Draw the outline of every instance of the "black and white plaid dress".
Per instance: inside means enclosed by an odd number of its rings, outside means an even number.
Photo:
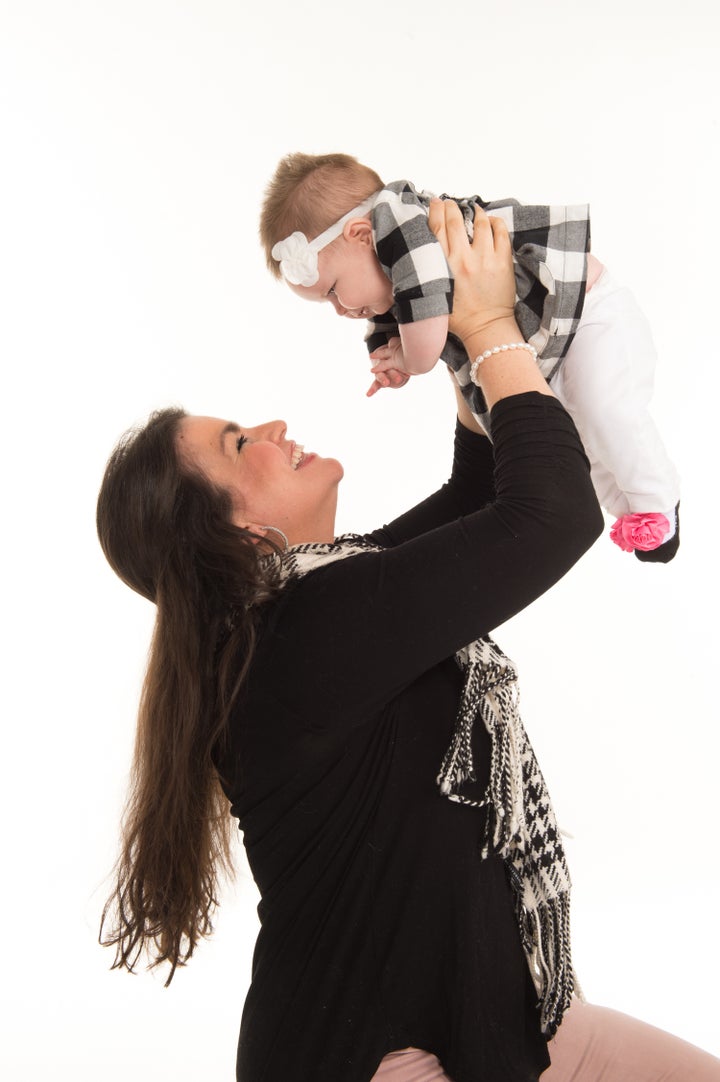
[[[456,197],[443,194],[442,199],[454,199],[464,214],[468,235],[472,236],[475,207],[480,206],[490,214],[503,219],[508,227],[513,251],[516,285],[515,317],[525,340],[537,349],[540,368],[547,380],[555,374],[575,335],[582,312],[587,278],[587,254],[590,248],[589,206],[566,206],[523,205],[513,198],[485,202],[480,196]],[[392,282],[395,302],[390,312],[369,322],[365,339],[370,353],[398,334],[398,325],[452,313],[453,279],[447,260],[428,223],[429,204],[434,195],[427,191],[418,191],[410,181],[402,180],[389,183],[377,196],[370,215],[376,252],[384,272]],[[455,373],[472,412],[482,419],[488,410],[481,393],[469,378],[470,359],[459,340],[450,333],[441,357]]]

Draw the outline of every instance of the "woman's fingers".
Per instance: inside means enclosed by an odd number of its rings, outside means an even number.
[[[500,218],[488,216],[484,210],[478,206],[475,211],[473,224],[474,228],[472,245],[473,249],[488,258],[494,254],[503,258],[507,257],[510,251],[510,239],[505,222]]]
[[[472,245],[468,239],[464,216],[458,205],[452,200],[432,200],[429,210],[429,223],[443,249],[454,278],[453,310],[450,319],[450,330],[461,338],[475,327],[491,323],[501,318],[511,318],[515,301],[515,284],[510,241],[506,226],[501,219],[489,217],[481,207],[475,208],[473,240]]]
[[[494,250],[500,255],[504,256],[511,251],[511,245],[510,238],[506,223],[502,218],[484,216],[489,223],[492,231]]]
[[[433,198],[430,203],[428,214],[428,221],[430,229],[434,233],[440,244],[446,257],[448,254],[448,248],[445,224],[445,217],[448,201],[444,201],[438,198]]]
[[[445,208],[445,226],[450,256],[461,250],[469,247],[466,228],[463,215],[458,205],[452,200],[445,200],[444,204]]]
[[[466,247],[468,243],[464,218],[459,206],[452,200],[443,200],[434,197],[430,203],[428,217],[429,226],[439,241],[447,257],[453,249]],[[476,206],[474,216],[473,247],[480,248],[485,246],[504,255],[510,248],[510,239],[506,224],[501,218],[488,216],[482,207]]]
[[[492,257],[494,250],[494,238],[493,221],[482,208],[476,206],[473,223],[473,233],[472,248],[484,263]]]
[[[442,200],[435,197],[430,203],[428,215],[428,223],[439,242],[447,259],[451,264],[461,256],[463,252],[470,252],[470,247],[463,215],[458,205],[452,200]]]
[[[464,217],[458,205],[452,200],[441,200],[436,198],[431,201],[428,216],[429,226],[437,238],[445,254],[449,261],[471,247],[467,234]],[[476,206],[474,218],[474,230],[472,247],[476,253],[489,255],[494,251],[504,255],[509,249],[510,241],[506,226],[502,219],[488,216],[482,208]]]

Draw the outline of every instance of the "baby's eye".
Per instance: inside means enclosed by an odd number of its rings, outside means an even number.
[[[335,285],[334,285],[327,291],[327,296],[334,295],[335,295]]]
[[[236,443],[236,449],[238,453],[242,450],[243,446],[247,443],[247,438],[241,435],[237,438]]]

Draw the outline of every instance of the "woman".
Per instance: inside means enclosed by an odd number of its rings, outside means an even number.
[[[513,347],[480,363],[476,374],[493,414],[493,445],[478,431],[460,396],[453,477],[425,502],[368,537],[333,540],[340,464],[299,450],[278,421],[254,429],[166,410],[119,446],[108,465],[98,504],[98,533],[109,561],[124,581],[157,604],[157,623],[141,705],[134,778],[116,890],[104,914],[117,965],[132,969],[143,947],[173,973],[210,929],[219,870],[229,864],[230,836],[223,790],[237,815],[260,898],[261,925],[238,1046],[237,1078],[245,1082],[367,1082],[371,1080],[513,1082],[537,1078],[549,1063],[547,1042],[563,1018],[551,1080],[568,1082],[585,1053],[572,1036],[593,1025],[593,1008],[569,1006],[573,988],[567,928],[568,875],[544,784],[518,717],[513,666],[485,636],[558,580],[599,535],[602,521],[577,433],[525,350],[513,318],[514,289],[508,238],[503,225],[479,215],[472,247],[452,206],[434,205],[431,220],[454,265],[456,289],[452,329],[475,357],[503,342]],[[717,1062],[699,1052],[708,1073]]]

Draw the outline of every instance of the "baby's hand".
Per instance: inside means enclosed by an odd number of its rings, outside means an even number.
[[[387,387],[395,389],[402,387],[408,382],[410,375],[404,368],[404,359],[400,336],[389,338],[387,345],[378,348],[369,356],[373,363],[371,370],[375,378],[367,393],[368,398],[373,395],[379,390]]]
[[[393,367],[409,375],[405,366],[401,338],[397,335],[388,339],[386,345],[379,347],[370,354],[370,360],[374,362],[376,367],[379,362],[390,362],[386,367]]]
[[[384,370],[376,367],[371,370],[376,377],[366,393],[369,398],[379,390],[385,388],[389,388],[396,389],[404,386],[408,381],[410,377],[408,374],[393,368],[388,368]]]

